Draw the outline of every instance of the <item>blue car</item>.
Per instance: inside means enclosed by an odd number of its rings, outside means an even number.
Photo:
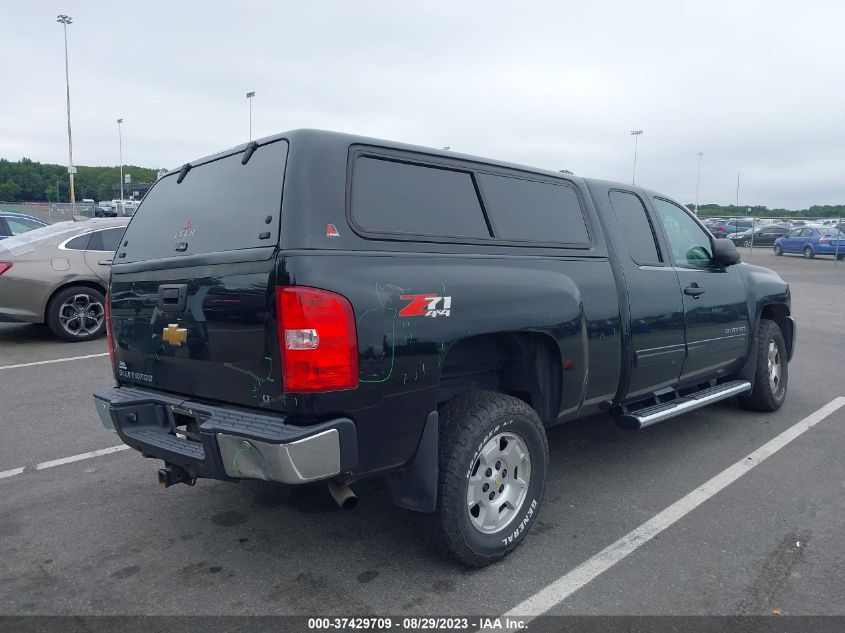
[[[19,213],[4,211],[0,210],[0,240],[48,225],[48,223],[35,217]]]
[[[838,256],[840,260],[845,258],[845,234],[834,227],[809,227],[805,226],[793,229],[789,234],[776,240],[774,246],[774,253],[779,256],[787,253],[802,254],[806,259],[811,259],[818,255]]]

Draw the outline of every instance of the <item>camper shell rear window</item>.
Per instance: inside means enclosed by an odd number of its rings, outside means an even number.
[[[256,147],[243,165],[246,149],[183,168],[165,176],[153,186],[143,200],[130,223],[115,259],[116,264],[272,246],[278,245],[282,191],[288,147],[287,141],[279,140]]]

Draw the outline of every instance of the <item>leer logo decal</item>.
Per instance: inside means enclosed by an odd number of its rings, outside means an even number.
[[[188,237],[193,237],[196,230],[192,228],[191,218],[187,218],[183,226],[183,229],[174,235],[174,239],[180,239]]]
[[[425,316],[435,318],[439,316],[444,317],[450,316],[451,304],[452,296],[439,296],[432,294],[417,294],[415,295],[401,295],[400,299],[404,301],[410,301],[411,303],[404,307],[399,313],[399,317],[404,317]]]

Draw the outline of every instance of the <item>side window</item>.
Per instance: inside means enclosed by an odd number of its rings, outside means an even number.
[[[483,238],[491,237],[471,175],[466,172],[365,157],[355,160],[352,179],[351,212],[355,223],[365,230],[383,233]]]
[[[791,238],[795,238],[799,237],[801,233],[801,229],[794,229],[789,233],[787,237]]]
[[[610,202],[621,229],[629,254],[633,261],[639,265],[660,264],[661,260],[651,223],[645,208],[639,197],[633,193],[614,190],[609,193]]]
[[[64,249],[71,250],[86,250],[88,247],[90,239],[92,234],[88,233],[76,237],[67,242]]]
[[[712,265],[711,242],[709,236],[692,218],[687,212],[675,204],[659,198],[654,198],[655,207],[666,231],[675,262],[679,266],[699,268],[706,268]]]
[[[569,185],[535,181],[512,177],[478,173],[477,178],[496,237],[504,240],[550,242],[573,244],[589,244],[589,237],[576,190]]]
[[[812,229],[805,228],[801,230],[800,237],[810,237],[812,234]]]
[[[87,250],[96,251],[116,251],[124,231],[124,227],[115,228],[98,231],[91,234],[91,238]]]

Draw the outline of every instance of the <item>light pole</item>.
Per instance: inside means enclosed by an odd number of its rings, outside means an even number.
[[[637,154],[638,136],[643,134],[643,130],[642,129],[638,130],[633,130],[629,133],[635,138],[635,145],[634,158],[633,169],[632,184],[635,184],[636,170]]]
[[[699,199],[700,180],[701,166],[701,161],[703,156],[703,152],[698,152],[698,170],[696,191],[695,214],[698,217]]]
[[[120,169],[120,197],[122,202],[124,199],[124,177],[123,170],[122,147],[122,134],[121,125],[123,121],[123,118],[118,118],[117,121],[119,133],[119,147]]]
[[[74,179],[75,168],[73,164],[72,151],[72,140],[70,110],[69,75],[68,66],[67,31],[67,25],[72,24],[72,17],[63,14],[57,15],[57,21],[63,25],[65,54],[66,84],[67,110],[68,144],[69,154],[69,159],[68,168],[70,183],[69,197],[72,205],[75,209],[75,202]]]
[[[246,97],[249,102],[249,140],[252,141],[252,100],[255,96],[255,91],[251,91],[246,93]]]

